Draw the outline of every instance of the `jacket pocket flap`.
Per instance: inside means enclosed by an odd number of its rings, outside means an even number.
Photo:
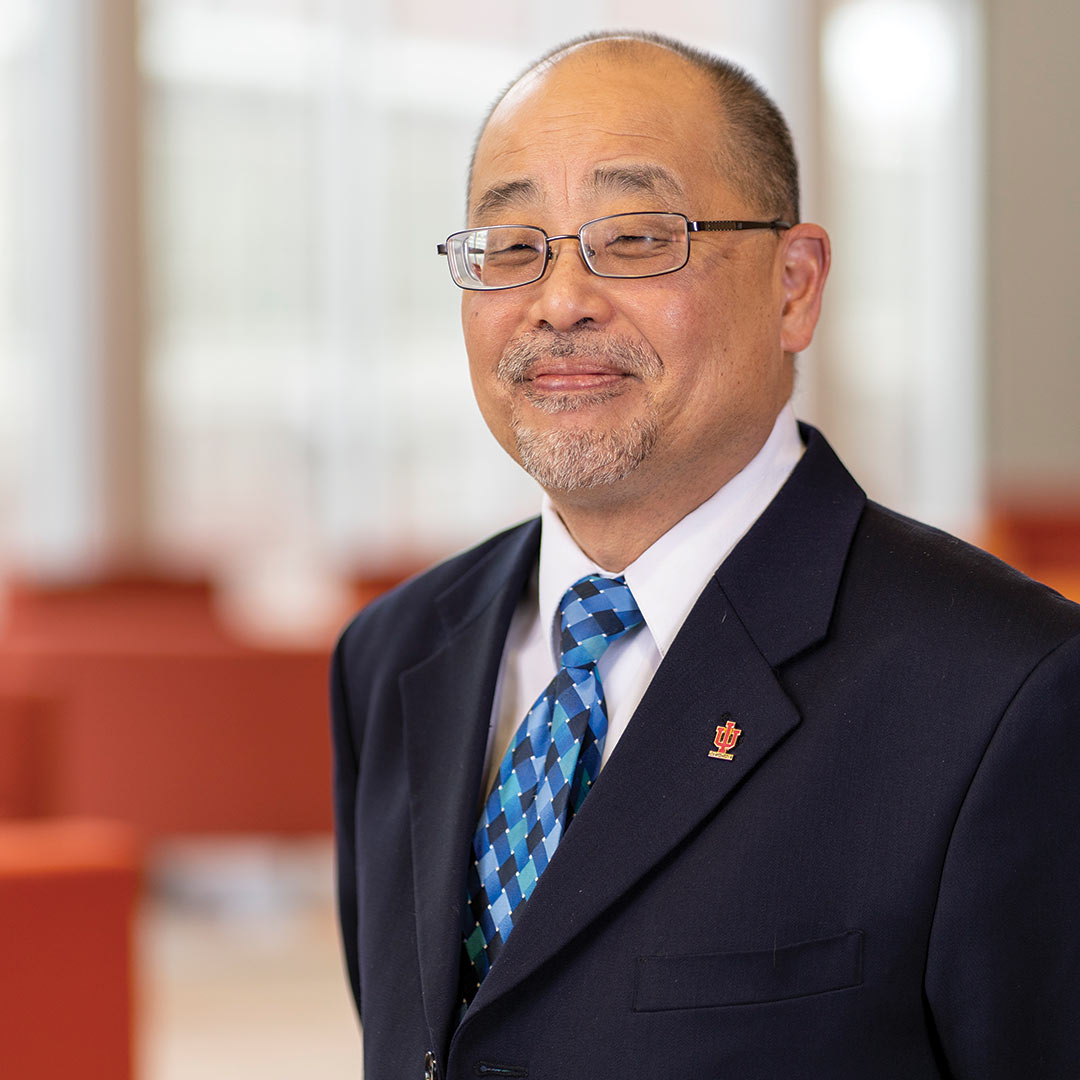
[[[859,985],[862,980],[862,931],[849,931],[832,938],[809,941],[756,952],[730,952],[718,954],[638,957],[637,964],[634,1011],[650,1011],[711,1007],[770,1002],[816,994]]]

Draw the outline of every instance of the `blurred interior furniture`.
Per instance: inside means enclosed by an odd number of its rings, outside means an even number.
[[[334,631],[313,645],[260,644],[241,639],[219,616],[213,591],[207,583],[121,575],[96,582],[56,585],[9,584],[0,634],[0,816],[94,815],[136,824],[143,839],[194,834],[250,833],[292,835],[328,832],[332,826],[327,696],[328,662]],[[403,573],[355,581],[354,596],[358,608],[401,580]]]
[[[254,832],[288,834],[326,832],[330,827],[327,659],[330,646],[306,648],[263,647],[239,641],[218,621],[208,586],[135,579],[119,579],[88,585],[11,588],[0,648],[0,814],[104,816],[134,823],[146,839],[173,834]]]
[[[87,820],[0,821],[0,1073],[15,1080],[131,1080],[133,1069],[132,919],[139,886],[139,856],[133,829],[121,824]]]

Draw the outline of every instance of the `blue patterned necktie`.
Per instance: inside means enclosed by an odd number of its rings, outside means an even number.
[[[463,996],[470,1001],[512,928],[514,911],[530,896],[574,813],[578,810],[600,768],[607,722],[603,691],[596,663],[613,641],[644,621],[624,580],[590,575],[573,584],[561,601],[561,667],[520,724],[503,759],[474,836],[468,876],[468,897],[463,928],[467,961],[463,968]]]

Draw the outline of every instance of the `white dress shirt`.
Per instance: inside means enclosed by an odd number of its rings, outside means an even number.
[[[804,452],[793,410],[789,403],[779,414],[769,437],[756,456],[721,489],[667,531],[622,572],[646,623],[613,643],[597,664],[607,703],[609,724],[602,759],[605,764],[693,605],[721,563],[775,497]],[[606,574],[578,547],[548,498],[543,499],[539,566],[516,609],[506,639],[493,703],[483,798],[491,788],[499,764],[519,724],[559,667],[558,607],[567,588],[586,574]]]

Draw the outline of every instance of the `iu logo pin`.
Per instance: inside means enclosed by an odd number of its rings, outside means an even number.
[[[726,714],[720,719],[726,719],[726,724],[717,727],[714,742],[716,749],[709,751],[709,757],[728,761],[733,760],[732,751],[739,737],[742,733],[741,729],[737,728],[732,720]]]

